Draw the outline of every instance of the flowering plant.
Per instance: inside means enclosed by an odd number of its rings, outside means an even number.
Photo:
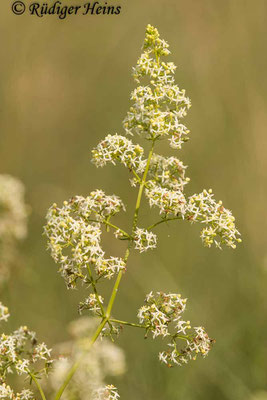
[[[40,379],[42,375],[47,375],[52,366],[53,361],[50,355],[52,350],[47,347],[45,343],[38,343],[36,337],[36,333],[29,330],[27,326],[22,326],[10,334],[2,334],[0,338],[0,399],[21,400],[27,400],[34,399],[34,393],[28,389],[24,389],[20,392],[16,393],[6,382],[7,382],[8,375],[16,373],[18,375],[23,375],[34,381],[38,388],[43,399],[45,398],[43,391],[38,380]],[[1,303],[0,304],[0,321],[7,321],[9,314],[8,308]]]
[[[216,202],[211,189],[188,196],[185,189],[190,180],[186,175],[186,166],[175,156],[167,157],[156,153],[157,145],[163,140],[168,140],[172,149],[179,150],[189,138],[189,131],[182,121],[191,105],[190,99],[186,95],[185,91],[177,86],[174,79],[176,67],[172,62],[166,62],[164,58],[170,54],[168,43],[161,38],[156,28],[148,25],[146,31],[143,51],[133,71],[134,78],[138,85],[131,95],[132,105],[123,122],[123,126],[127,136],[115,134],[106,136],[92,151],[92,161],[98,167],[104,167],[107,163],[122,164],[131,172],[130,184],[137,189],[137,197],[132,219],[132,226],[129,232],[114,223],[114,216],[127,210],[122,200],[117,195],[108,195],[99,189],[92,191],[87,197],[75,196],[61,205],[53,204],[47,213],[47,223],[44,230],[48,240],[48,247],[54,260],[58,264],[60,273],[69,289],[77,288],[79,284],[85,285],[90,291],[87,297],[80,301],[78,308],[80,313],[88,310],[99,321],[86,348],[87,352],[100,336],[113,336],[119,334],[122,325],[133,326],[144,330],[146,336],[168,338],[168,348],[159,353],[159,360],[168,366],[181,365],[197,358],[198,353],[204,357],[208,354],[213,342],[202,326],[192,327],[190,322],[183,319],[187,301],[176,293],[151,292],[146,296],[144,305],[139,308],[137,322],[122,321],[113,315],[113,307],[121,281],[126,270],[130,253],[134,249],[141,253],[156,247],[158,242],[155,228],[160,224],[176,220],[182,220],[202,224],[200,236],[205,247],[214,245],[220,248],[225,245],[234,249],[241,240],[231,212],[223,206],[221,201]],[[101,236],[104,229],[113,233],[118,240],[129,242],[124,256],[107,255],[101,244]],[[139,215],[143,194],[151,207],[159,208],[160,218],[149,226],[140,226]],[[74,362],[55,396],[55,400],[60,399],[76,371],[83,362],[85,355],[81,354]],[[110,400],[119,398],[117,390],[112,384],[98,389],[92,395],[95,400]],[[110,297],[107,302],[99,292],[99,281],[115,279]],[[150,143],[150,149],[147,155],[142,147],[131,140],[136,135]]]

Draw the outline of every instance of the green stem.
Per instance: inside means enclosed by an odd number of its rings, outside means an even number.
[[[131,171],[132,171],[138,181],[138,183],[141,183],[141,179],[137,173],[136,174],[135,170],[132,169]]]
[[[68,373],[62,385],[56,395],[54,400],[59,400],[61,397],[65,389],[69,383],[79,366],[81,362],[84,357],[84,355],[82,355],[74,364]],[[90,345],[88,351],[91,347],[95,342],[103,329],[107,321],[107,318],[104,318],[98,327],[96,331],[91,340]],[[45,397],[41,397],[44,399],[42,400],[46,400]]]
[[[107,308],[106,312],[106,316],[109,320],[113,306],[118,290],[120,284],[121,278],[122,280],[123,271],[121,270],[118,275],[113,288],[112,292]],[[131,244],[129,244],[125,254],[124,261],[126,265],[128,258],[130,254],[130,248],[129,250],[130,245]]]
[[[37,378],[29,371],[28,372],[28,373],[31,378],[35,383],[39,391],[42,398],[42,400],[46,400],[46,397],[40,384]]]
[[[95,283],[91,270],[89,265],[88,264],[87,269],[88,273],[90,278],[94,293],[95,293],[97,300],[98,303],[102,313],[103,319],[105,316],[105,311],[103,306],[99,298],[99,297]]]
[[[163,223],[175,220],[181,219],[181,217],[175,217],[171,218],[163,219],[152,225],[147,228],[148,231],[151,230],[158,225],[162,223]]]
[[[110,319],[111,322],[117,323],[123,325],[131,326],[132,327],[136,327],[140,328],[147,329],[147,327],[143,325],[134,323],[126,322],[128,321],[123,321],[115,319]]]
[[[129,234],[120,228],[113,224],[105,220],[103,222],[107,225],[117,230],[119,230],[122,234],[130,239],[131,238]]]
[[[140,185],[137,199],[136,204],[134,216],[132,231],[132,235],[136,228],[137,224],[138,217],[141,201],[142,196],[144,187],[146,182],[146,178],[148,173],[151,160],[153,154],[154,144],[154,139],[152,142],[152,146],[148,156],[148,158],[145,170],[142,178],[141,185]]]
[[[143,190],[145,185],[146,179],[148,173],[151,160],[153,153],[154,145],[154,141],[153,139],[151,149],[149,153],[146,166],[141,182],[138,193],[135,209],[133,220],[132,231],[132,237],[136,228],[141,201]],[[116,281],[114,285],[106,313],[106,317],[108,318],[110,317],[113,306],[118,290],[121,280],[123,272],[124,271],[120,271],[117,277]],[[128,259],[130,252],[130,250],[132,243],[130,242],[126,251],[125,257],[124,258],[124,262],[126,263]]]
[[[111,227],[115,229],[115,230],[119,230],[122,234],[130,239],[132,237],[129,234],[117,226],[113,224],[106,220],[100,222],[104,223],[106,225]],[[95,222],[99,223],[100,221],[89,219],[88,221],[91,222]]]
[[[114,285],[104,318],[98,327],[96,331],[91,340],[90,348],[96,340],[100,334],[105,325],[109,320],[114,303],[123,274],[123,271],[121,270],[118,275]],[[147,174],[148,174],[150,164],[153,153],[154,143],[153,139],[151,149],[149,153],[145,170],[140,185],[136,203],[134,215],[133,219],[132,232],[134,232],[136,228],[141,201],[143,190],[145,186]],[[83,357],[82,355],[81,359],[77,360],[70,370],[63,383],[56,395],[54,400],[59,400],[68,384],[72,378],[74,374],[78,368]],[[130,249],[133,243],[130,241],[124,257],[124,262],[126,264],[130,254]],[[103,222],[107,224],[114,228],[115,226],[106,221]],[[130,237],[127,233],[126,235]]]

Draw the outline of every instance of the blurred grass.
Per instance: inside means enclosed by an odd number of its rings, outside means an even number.
[[[25,15],[20,17],[12,15],[9,3],[1,5],[0,34],[2,39],[0,73],[0,171],[17,176],[26,184],[27,200],[32,209],[29,225],[29,236],[21,250],[22,258],[3,297],[12,312],[11,325],[27,324],[51,345],[67,337],[66,323],[77,316],[76,305],[80,295],[76,292],[67,292],[45,247],[42,229],[47,208],[54,202],[60,202],[75,194],[86,194],[94,188],[102,188],[109,193],[116,193],[129,203],[127,216],[120,217],[122,224],[127,225],[127,217],[132,211],[135,193],[128,185],[128,172],[119,167],[96,170],[90,162],[90,150],[107,133],[122,132],[121,123],[129,106],[129,93],[135,86],[129,74],[139,55],[146,23],[154,24],[171,46],[172,60],[180,66],[176,75],[178,83],[187,90],[193,105],[186,122],[192,131],[191,139],[177,155],[189,166],[188,174],[191,178],[188,194],[212,187],[217,198],[233,211],[243,236],[243,244],[235,251],[203,248],[199,238],[199,228],[185,223],[173,224],[158,229],[160,245],[156,251],[143,256],[133,255],[116,304],[117,315],[134,319],[145,293],[153,289],[180,292],[188,298],[188,315],[195,325],[203,324],[217,341],[208,358],[179,369],[165,369],[156,361],[161,341],[144,341],[141,332],[127,329],[118,342],[127,350],[128,374],[118,382],[122,399],[215,400],[250,400],[254,393],[267,390],[266,309],[267,256],[266,249],[266,191],[267,55],[266,48],[267,26],[267,4],[265,0],[183,1],[122,1],[122,14],[118,16],[71,17],[62,22],[52,17],[40,19]],[[120,255],[120,244],[107,243],[107,248]],[[174,154],[166,145],[163,149],[165,154]]]

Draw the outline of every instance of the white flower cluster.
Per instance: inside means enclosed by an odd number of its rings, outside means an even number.
[[[187,364],[189,360],[195,360],[199,354],[203,357],[206,357],[210,350],[214,340],[210,339],[208,335],[202,326],[193,328],[194,333],[193,334],[182,336],[186,341],[186,345],[179,350],[175,339],[180,337],[178,335],[174,336],[172,341],[173,342],[169,343],[170,350],[161,352],[159,354],[159,360],[163,363],[170,367],[175,365],[182,366],[183,364]],[[192,327],[188,326],[189,330]]]
[[[18,375],[38,374],[40,376],[49,372],[51,368],[53,361],[51,358],[51,351],[44,343],[38,344],[36,338],[35,332],[30,331],[25,325],[10,334],[6,334],[2,333],[0,337],[0,398],[6,398],[12,400],[27,400],[33,398],[32,391],[25,389],[19,393],[15,393],[10,386],[6,384],[7,376],[15,372]],[[0,320],[6,320],[9,315],[7,307],[3,306],[0,302],[1,313],[4,317]]]
[[[82,217],[88,219],[92,214],[97,221],[102,221],[109,217],[113,216],[122,210],[126,211],[123,203],[119,197],[115,195],[110,196],[105,194],[103,190],[96,190],[91,192],[89,196],[85,198],[81,196],[76,196],[69,201],[70,204],[64,203],[65,206],[71,206]]]
[[[3,384],[0,384],[0,397],[1,399],[18,400],[29,400],[34,399],[34,395],[32,391],[28,389],[24,389],[20,392],[19,393],[15,393],[11,387],[5,383],[1,383]]]
[[[27,214],[28,214],[24,199],[24,185],[17,179],[8,175],[0,175],[0,283],[6,281],[9,276],[9,272],[11,265],[12,265],[16,255],[16,242],[25,238],[27,233]]]
[[[156,206],[160,209],[160,213],[165,215],[172,214],[176,215],[179,214],[184,215],[185,211],[186,201],[183,191],[185,185],[191,180],[185,177],[185,171],[187,167],[179,160],[175,157],[165,157],[155,154],[152,157],[148,175],[150,179],[147,181],[145,193],[147,198],[148,198],[150,207]]]
[[[149,170],[148,176],[151,177],[152,181],[156,183],[161,187],[176,191],[183,191],[185,185],[191,180],[185,177],[185,171],[187,167],[180,160],[175,157],[164,157],[157,154],[153,154],[150,165]]]
[[[48,349],[47,345],[44,343],[39,343],[41,344],[37,344],[34,350],[33,356],[33,360],[35,361],[40,360],[45,360],[45,361],[50,359],[52,349]]]
[[[157,236],[153,233],[145,229],[139,228],[137,227],[134,232],[133,234],[133,238],[135,247],[135,249],[140,251],[140,253],[141,253],[148,250],[148,249],[152,249],[156,248],[157,244]]]
[[[2,334],[0,338],[0,356],[1,358],[0,363],[1,379],[5,378],[7,373],[11,373],[15,370],[18,375],[24,374],[28,374],[29,368],[38,361],[42,360],[45,362],[43,369],[37,372],[47,373],[52,364],[51,355],[51,350],[43,343],[37,345],[35,332],[29,331],[26,326],[23,326],[9,335]]]
[[[167,294],[159,292],[155,296],[152,291],[146,296],[145,305],[140,308],[138,314],[139,322],[145,326],[147,332],[151,331],[155,339],[157,336],[170,337],[170,343],[167,345],[172,349],[159,353],[159,359],[168,366],[177,365],[181,365],[188,362],[188,360],[195,359],[198,353],[205,357],[208,353],[211,347],[213,340],[210,339],[202,327],[191,328],[190,321],[186,321],[182,320],[181,315],[185,310],[186,306],[186,299],[182,299],[180,294]],[[177,340],[187,343],[181,350],[178,350]]]
[[[201,193],[190,197],[186,209],[186,217],[189,221],[194,222],[198,221],[199,222],[208,225],[201,231],[201,236],[204,246],[210,247],[214,242],[217,247],[221,248],[221,244],[225,244],[230,247],[236,248],[236,243],[243,241],[239,238],[240,234],[236,228],[235,223],[235,219],[230,210],[224,208],[221,201],[216,202],[213,197],[211,188],[209,191],[205,190]],[[219,242],[217,238],[221,239]]]
[[[109,135],[97,145],[97,146],[92,152],[93,157],[92,160],[94,164],[98,167],[102,167],[110,162],[114,164],[118,161],[131,170],[133,169],[139,172],[141,166],[142,168],[142,158],[144,151],[142,147],[138,145],[133,144],[131,140],[127,139],[126,137],[115,134],[116,135]]]
[[[184,216],[186,208],[186,200],[184,195],[181,190],[171,190],[160,186],[151,180],[148,185],[148,187],[145,191],[146,196],[149,202],[150,207],[156,206],[160,209],[160,213],[165,215],[172,214],[176,215],[180,214]]]
[[[109,279],[116,273],[125,269],[125,262],[120,258],[115,257],[105,258],[105,253],[100,245],[102,231],[101,230],[101,223],[121,210],[124,206],[120,199],[116,196],[106,196],[102,190],[93,191],[88,197],[77,196],[68,201],[65,201],[61,209],[55,204],[50,207],[47,216],[47,223],[44,229],[46,235],[48,239],[48,247],[55,262],[60,264],[60,272],[66,283],[69,288],[75,288],[77,280],[87,283],[92,282],[88,275],[88,268],[92,265],[99,276],[103,276]]]
[[[116,400],[120,398],[116,387],[112,385],[106,385],[105,387],[97,389],[93,394],[92,400]]]
[[[101,316],[101,309],[99,303],[103,304],[104,300],[104,299],[102,296],[98,295],[98,297],[95,293],[91,293],[84,301],[79,303],[79,307],[78,309],[81,314],[83,310],[88,310],[92,312],[95,315]]]
[[[96,342],[92,348],[88,352],[88,346],[90,342],[90,338],[93,334],[99,323],[98,318],[86,317],[82,317],[70,324],[69,330],[72,336],[72,341],[65,343],[61,343],[58,347],[58,352],[65,357],[55,361],[53,371],[50,376],[50,383],[53,390],[57,390],[68,372],[73,363],[83,355],[80,368],[76,372],[66,389],[62,398],[65,400],[86,400],[94,398],[99,389],[105,386],[105,380],[107,376],[118,376],[123,374],[126,368],[124,352],[115,344],[104,338]]]
[[[191,105],[190,101],[174,82],[174,73],[176,68],[173,63],[166,63],[160,59],[169,54],[168,44],[160,38],[157,29],[148,24],[143,48],[143,52],[134,69],[134,76],[137,82],[146,77],[149,81],[149,85],[139,86],[132,92],[131,97],[134,103],[123,122],[127,134],[144,134],[146,138],[154,142],[168,135],[172,148],[180,149],[183,142],[188,139],[188,130],[180,121],[186,114]],[[204,245],[210,247],[213,243],[220,248],[222,243],[235,249],[237,242],[242,241],[238,237],[239,233],[234,225],[234,218],[229,210],[225,209],[220,202],[216,203],[205,189],[201,194],[187,198],[184,193],[185,185],[191,180],[185,176],[186,165],[175,157],[166,157],[156,154],[152,154],[145,184],[145,194],[151,207],[158,207],[163,218],[171,217],[185,219],[193,222],[197,221],[206,225],[200,234]],[[116,134],[107,136],[93,151],[93,162],[98,166],[104,166],[108,162],[115,163],[119,161],[132,170],[134,176],[130,181],[133,186],[140,185],[142,181],[139,175],[144,173],[148,160],[143,157],[143,149],[124,137]],[[117,230],[114,235],[121,240],[126,238],[122,231]],[[140,251],[144,251],[146,247],[139,247],[143,240],[138,240],[135,244]]]
[[[191,105],[189,98],[185,96],[185,91],[180,89],[174,82],[174,74],[177,67],[171,62],[166,63],[159,58],[169,54],[168,45],[164,40],[160,39],[157,29],[148,24],[146,32],[144,47],[144,51],[138,61],[133,76],[138,83],[142,77],[146,77],[150,79],[150,85],[144,86],[140,86],[132,92],[131,98],[134,102],[124,121],[124,127],[127,134],[144,134],[147,138],[151,139],[165,136],[169,137],[171,148],[179,149],[183,143],[188,140],[189,131],[180,121],[186,114]]]
[[[186,305],[186,299],[182,299],[180,294],[166,294],[162,292],[158,292],[156,296],[151,291],[146,297],[145,301],[145,305],[140,308],[138,314],[138,318],[140,323],[145,325],[152,333],[154,338],[158,336],[162,336],[164,337],[170,335],[169,330],[169,325],[174,319],[178,321],[180,314],[184,312]]]
[[[200,235],[204,246],[211,247],[213,243],[220,248],[223,244],[234,249],[236,248],[236,244],[241,242],[240,234],[235,225],[235,219],[230,210],[224,208],[221,201],[217,203],[213,197],[212,190],[204,190],[199,194],[195,194],[186,199],[182,190],[171,190],[158,184],[154,180],[149,180],[145,192],[148,199],[150,207],[156,206],[160,209],[160,213],[165,217],[172,215],[189,221],[193,223],[197,222],[207,225],[202,230]]]

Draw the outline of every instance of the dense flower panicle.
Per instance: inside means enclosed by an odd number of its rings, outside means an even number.
[[[148,25],[146,29],[146,33],[143,46],[144,48],[148,53],[151,52],[158,56],[166,56],[170,54],[170,51],[168,50],[169,46],[167,42],[165,40],[161,39],[158,30],[154,27],[149,24]]]
[[[199,194],[195,194],[187,199],[181,189],[171,190],[164,187],[160,183],[155,183],[155,181],[151,180],[147,182],[147,187],[145,191],[146,196],[149,202],[150,207],[156,206],[160,209],[160,213],[165,216],[172,215],[185,219],[193,223],[197,222],[207,225],[202,230],[200,235],[204,246],[211,247],[213,243],[220,248],[223,244],[234,249],[236,248],[236,244],[241,242],[240,234],[235,225],[235,219],[230,210],[224,208],[221,201],[217,203],[214,199],[211,189],[209,191],[205,190]]]
[[[191,180],[185,177],[185,171],[187,167],[179,160],[175,157],[164,157],[157,154],[153,154],[151,161],[148,175],[151,180],[156,183],[163,188],[164,188],[176,191],[183,191],[185,185]]]
[[[23,389],[21,392],[17,393],[14,392],[8,384],[3,383],[1,384],[0,385],[0,397],[1,399],[20,400],[29,400],[34,399],[34,395],[32,391],[27,389]]]
[[[24,374],[28,374],[31,365],[41,360],[45,362],[41,371],[47,373],[52,364],[51,355],[51,349],[48,349],[45,343],[37,344],[36,336],[35,332],[29,331],[27,327],[23,326],[9,335],[2,334],[0,340],[0,368],[2,380],[3,380],[8,372],[16,371],[18,375]]]
[[[0,175],[0,284],[5,282],[9,277],[10,273],[10,269],[16,257],[16,249],[17,241],[24,239],[27,234],[27,219],[28,213],[24,198],[24,192],[25,194],[24,185],[17,179],[8,175]]]
[[[186,336],[185,334],[184,338],[186,341],[186,345],[179,349],[174,335],[172,342],[168,344],[170,350],[164,351],[159,353],[159,360],[165,364],[169,367],[177,365],[182,366],[183,364],[187,364],[189,360],[196,360],[197,356],[200,355],[203,357],[206,357],[210,350],[214,341],[215,340],[210,339],[208,335],[205,331],[203,327],[196,327],[193,329],[194,333]]]
[[[160,209],[160,213],[165,215],[172,214],[176,215],[180,214],[184,216],[186,208],[186,200],[184,195],[182,191],[178,190],[170,190],[162,187],[158,185],[152,181],[149,181],[147,187],[146,191],[145,189],[145,194],[149,202],[150,207],[156,206]]]
[[[137,227],[134,232],[133,238],[134,240],[135,249],[140,251],[140,253],[141,253],[148,250],[148,249],[152,249],[156,248],[157,244],[157,236],[153,233],[145,229],[139,228]]]
[[[96,342],[88,353],[88,346],[90,342],[90,338],[99,324],[98,318],[82,317],[77,320],[72,322],[69,329],[72,337],[72,341],[65,343],[61,343],[58,347],[58,351],[65,357],[55,361],[53,371],[50,377],[50,382],[52,389],[57,390],[74,362],[83,355],[80,368],[76,372],[71,381],[65,390],[62,398],[65,400],[85,400],[92,399],[94,394],[101,388],[105,386],[105,382],[106,376],[117,376],[122,375],[125,371],[125,359],[124,352],[115,344],[104,338]]]
[[[197,355],[207,356],[214,341],[210,339],[203,327],[191,327],[191,322],[182,318],[186,305],[187,299],[183,299],[180,294],[150,293],[146,296],[145,303],[138,311],[139,324],[110,318],[113,304],[121,277],[120,273],[114,286],[107,309],[103,306],[104,300],[98,293],[97,286],[99,279],[103,277],[110,279],[116,274],[126,269],[126,262],[132,247],[142,252],[157,247],[157,237],[151,230],[160,223],[175,219],[181,219],[204,224],[201,235],[204,245],[209,247],[214,243],[219,247],[223,244],[235,248],[237,242],[241,242],[231,212],[223,207],[221,202],[216,203],[211,192],[205,190],[188,198],[185,194],[185,185],[191,180],[185,176],[186,167],[177,157],[164,157],[154,153],[155,143],[167,137],[172,148],[179,149],[188,139],[189,130],[181,121],[186,116],[191,103],[184,90],[179,88],[174,82],[175,64],[161,60],[170,53],[168,44],[160,38],[157,29],[148,24],[142,54],[138,61],[133,74],[139,85],[131,94],[132,105],[123,123],[126,134],[132,135],[136,134],[141,135],[152,143],[149,155],[145,158],[144,149],[127,138],[118,134],[106,136],[92,152],[92,161],[98,167],[102,167],[109,163],[121,163],[131,171],[131,182],[133,186],[140,185],[131,232],[129,234],[109,221],[113,216],[125,208],[121,200],[116,196],[108,196],[101,190],[94,191],[87,197],[77,196],[66,202],[60,208],[55,204],[48,211],[45,232],[48,238],[48,246],[54,259],[60,266],[59,270],[70,288],[75,288],[78,280],[90,286],[94,290],[79,306],[79,312],[89,310],[97,317],[102,317],[102,325],[95,335],[112,337],[119,334],[123,324],[144,328],[147,336],[151,333],[154,339],[159,336],[168,341],[168,350],[159,353],[159,360],[168,366],[181,365],[196,359]],[[116,388],[112,385],[104,386],[104,375],[113,373],[111,368],[109,372],[105,368],[109,363],[105,338],[101,344],[97,341],[88,358],[83,357],[82,366],[64,393],[63,400],[87,400],[88,396],[94,400],[115,400],[119,398]],[[89,346],[88,338],[92,335],[84,332],[82,336],[76,335],[75,343],[71,345],[70,357],[58,361],[52,383],[53,387],[58,387],[58,381],[64,376],[72,364]],[[112,256],[107,258],[101,246],[102,226],[108,231],[111,227],[117,239],[130,241],[124,259]],[[163,218],[146,229],[137,227],[139,209],[143,190],[151,207],[157,206]],[[42,345],[38,345],[39,359],[50,355],[49,350]],[[17,372],[27,368],[27,360],[17,367]],[[78,331],[82,332],[84,325],[80,319]],[[4,309],[1,318],[5,319]]]
[[[145,305],[140,308],[138,314],[138,318],[140,323],[145,325],[152,333],[154,338],[158,336],[165,336],[170,335],[169,329],[169,325],[172,321],[177,319],[184,312],[186,305],[186,299],[182,299],[180,294],[166,294],[162,292],[158,292],[156,296],[151,291],[146,297],[145,301]]]
[[[109,258],[104,259],[98,258],[95,262],[95,268],[98,275],[110,279],[117,273],[121,271],[125,271],[126,267],[124,260],[118,257],[114,257],[112,256]]]
[[[183,215],[185,211],[186,200],[183,193],[184,187],[189,181],[190,179],[185,177],[185,173],[186,167],[181,161],[174,157],[166,158],[160,155],[154,154],[151,160],[151,163],[149,171],[149,179],[147,182],[145,193],[151,207],[156,206],[160,208],[160,213],[165,215],[172,214],[176,215],[179,214]]]
[[[49,210],[47,216],[47,224],[45,227],[45,233],[48,239],[48,247],[54,260],[60,264],[60,272],[69,288],[75,288],[77,280],[87,283],[91,283],[87,274],[91,264],[98,275],[103,276],[110,279],[114,274],[125,268],[125,262],[120,258],[114,257],[106,258],[100,243],[101,239],[101,223],[115,214],[124,208],[123,202],[116,196],[106,196],[103,191],[98,190],[93,192],[86,198],[81,196],[77,196],[69,201],[65,201],[61,209],[55,203]],[[96,221],[100,222],[91,222],[91,220]]]
[[[90,193],[90,195],[85,198],[82,196],[76,196],[70,200],[68,204],[64,203],[67,210],[72,211],[76,211],[77,214],[84,218],[88,218],[93,215],[96,220],[102,221],[108,217],[113,216],[122,210],[125,211],[125,207],[123,203],[119,197],[115,195],[108,196],[101,190],[95,190]]]
[[[198,353],[205,357],[211,348],[213,340],[210,339],[204,329],[200,327],[191,328],[190,321],[186,321],[182,320],[182,315],[186,307],[186,299],[182,299],[181,294],[168,294],[159,292],[155,295],[151,292],[146,296],[145,305],[140,308],[138,314],[139,321],[146,329],[147,333],[151,332],[154,339],[158,336],[169,337],[169,349],[171,350],[160,352],[159,357],[160,361],[169,366],[177,365],[181,365],[188,362],[188,360],[195,359]],[[178,350],[178,340],[183,344],[182,348]]]
[[[130,109],[124,122],[124,126],[126,133],[131,135],[138,134],[145,134],[147,138],[160,137],[170,135],[170,143],[173,148],[181,148],[182,143],[188,140],[189,129],[179,121],[186,116],[186,111],[189,107],[189,101],[185,96],[185,91],[180,91],[177,86],[173,87],[169,85],[163,85],[165,86],[156,87],[154,92],[149,86],[139,86],[132,94],[131,98],[135,103]],[[168,103],[171,108],[171,111],[165,108]]]
[[[102,296],[98,295],[94,294],[96,293],[91,293],[84,301],[79,303],[79,308],[78,306],[79,313],[82,313],[82,311],[87,310],[91,311],[94,315],[102,316],[101,315],[101,308],[99,303],[103,304],[104,300]]]
[[[139,172],[140,165],[142,165],[142,158],[144,151],[142,147],[138,145],[133,144],[131,140],[127,139],[126,137],[115,134],[116,135],[109,135],[97,145],[97,146],[92,152],[93,157],[92,160],[94,164],[98,167],[102,167],[110,162],[114,164],[117,162],[121,163],[129,169],[133,169]]]
[[[10,334],[6,334],[2,333],[0,337],[0,398],[14,400],[28,400],[34,397],[31,391],[27,389],[22,390],[20,393],[15,393],[11,387],[5,383],[9,374],[25,375],[36,374],[39,376],[46,374],[50,371],[53,361],[51,358],[51,350],[43,343],[38,344],[35,332],[30,331],[26,326],[22,326]],[[8,309],[1,304],[2,315],[3,313],[6,321],[8,314]]]
[[[149,83],[143,86],[139,86],[131,93],[131,99],[134,103],[123,122],[127,134],[143,134],[148,139],[155,141],[165,136],[169,137],[171,147],[177,149],[181,148],[182,143],[187,140],[189,131],[180,121],[186,114],[191,105],[190,99],[185,95],[185,91],[180,89],[174,82],[174,73],[176,68],[174,64],[163,62],[162,58],[170,53],[168,44],[161,39],[156,28],[148,25],[146,31],[143,52],[134,69],[134,77],[138,83],[143,78],[148,77]],[[205,189],[201,194],[187,198],[184,193],[185,185],[191,180],[185,176],[186,165],[175,157],[165,157],[154,153],[151,157],[145,184],[145,194],[151,207],[158,207],[162,216],[167,219],[168,216],[206,224],[200,233],[204,245],[209,247],[214,243],[218,248],[223,244],[235,248],[237,242],[242,241],[238,237],[239,233],[234,225],[234,218],[229,210],[223,208],[220,202],[216,203]],[[93,161],[98,166],[102,166],[109,162],[121,162],[134,172],[134,177],[130,179],[132,186],[141,185],[143,179],[137,174],[144,174],[148,160],[143,158],[144,150],[123,136],[116,135],[108,135],[93,151]],[[122,231],[117,230],[114,235],[121,240],[126,238]]]
[[[131,135],[136,134],[143,134],[146,138],[153,139],[165,136],[169,137],[171,147],[180,150],[182,143],[188,140],[189,130],[181,123],[181,119],[186,116],[187,112],[191,105],[190,99],[185,94],[185,90],[181,90],[174,82],[174,74],[177,67],[171,62],[165,62],[160,59],[169,54],[168,45],[164,40],[160,39],[158,31],[148,24],[143,51],[143,53],[137,62],[133,75],[136,80],[139,84],[141,79],[147,77],[149,80],[149,85],[137,87],[131,94],[131,99],[134,103],[127,115],[123,123],[126,133]]]
[[[230,210],[224,208],[221,201],[216,202],[213,197],[211,188],[209,191],[205,190],[200,194],[196,194],[190,197],[186,209],[186,218],[192,222],[198,222],[208,225],[201,231],[201,236],[204,246],[210,247],[214,242],[217,247],[221,248],[221,244],[225,244],[230,247],[236,248],[236,243],[241,242],[240,235],[235,225],[235,219]]]

